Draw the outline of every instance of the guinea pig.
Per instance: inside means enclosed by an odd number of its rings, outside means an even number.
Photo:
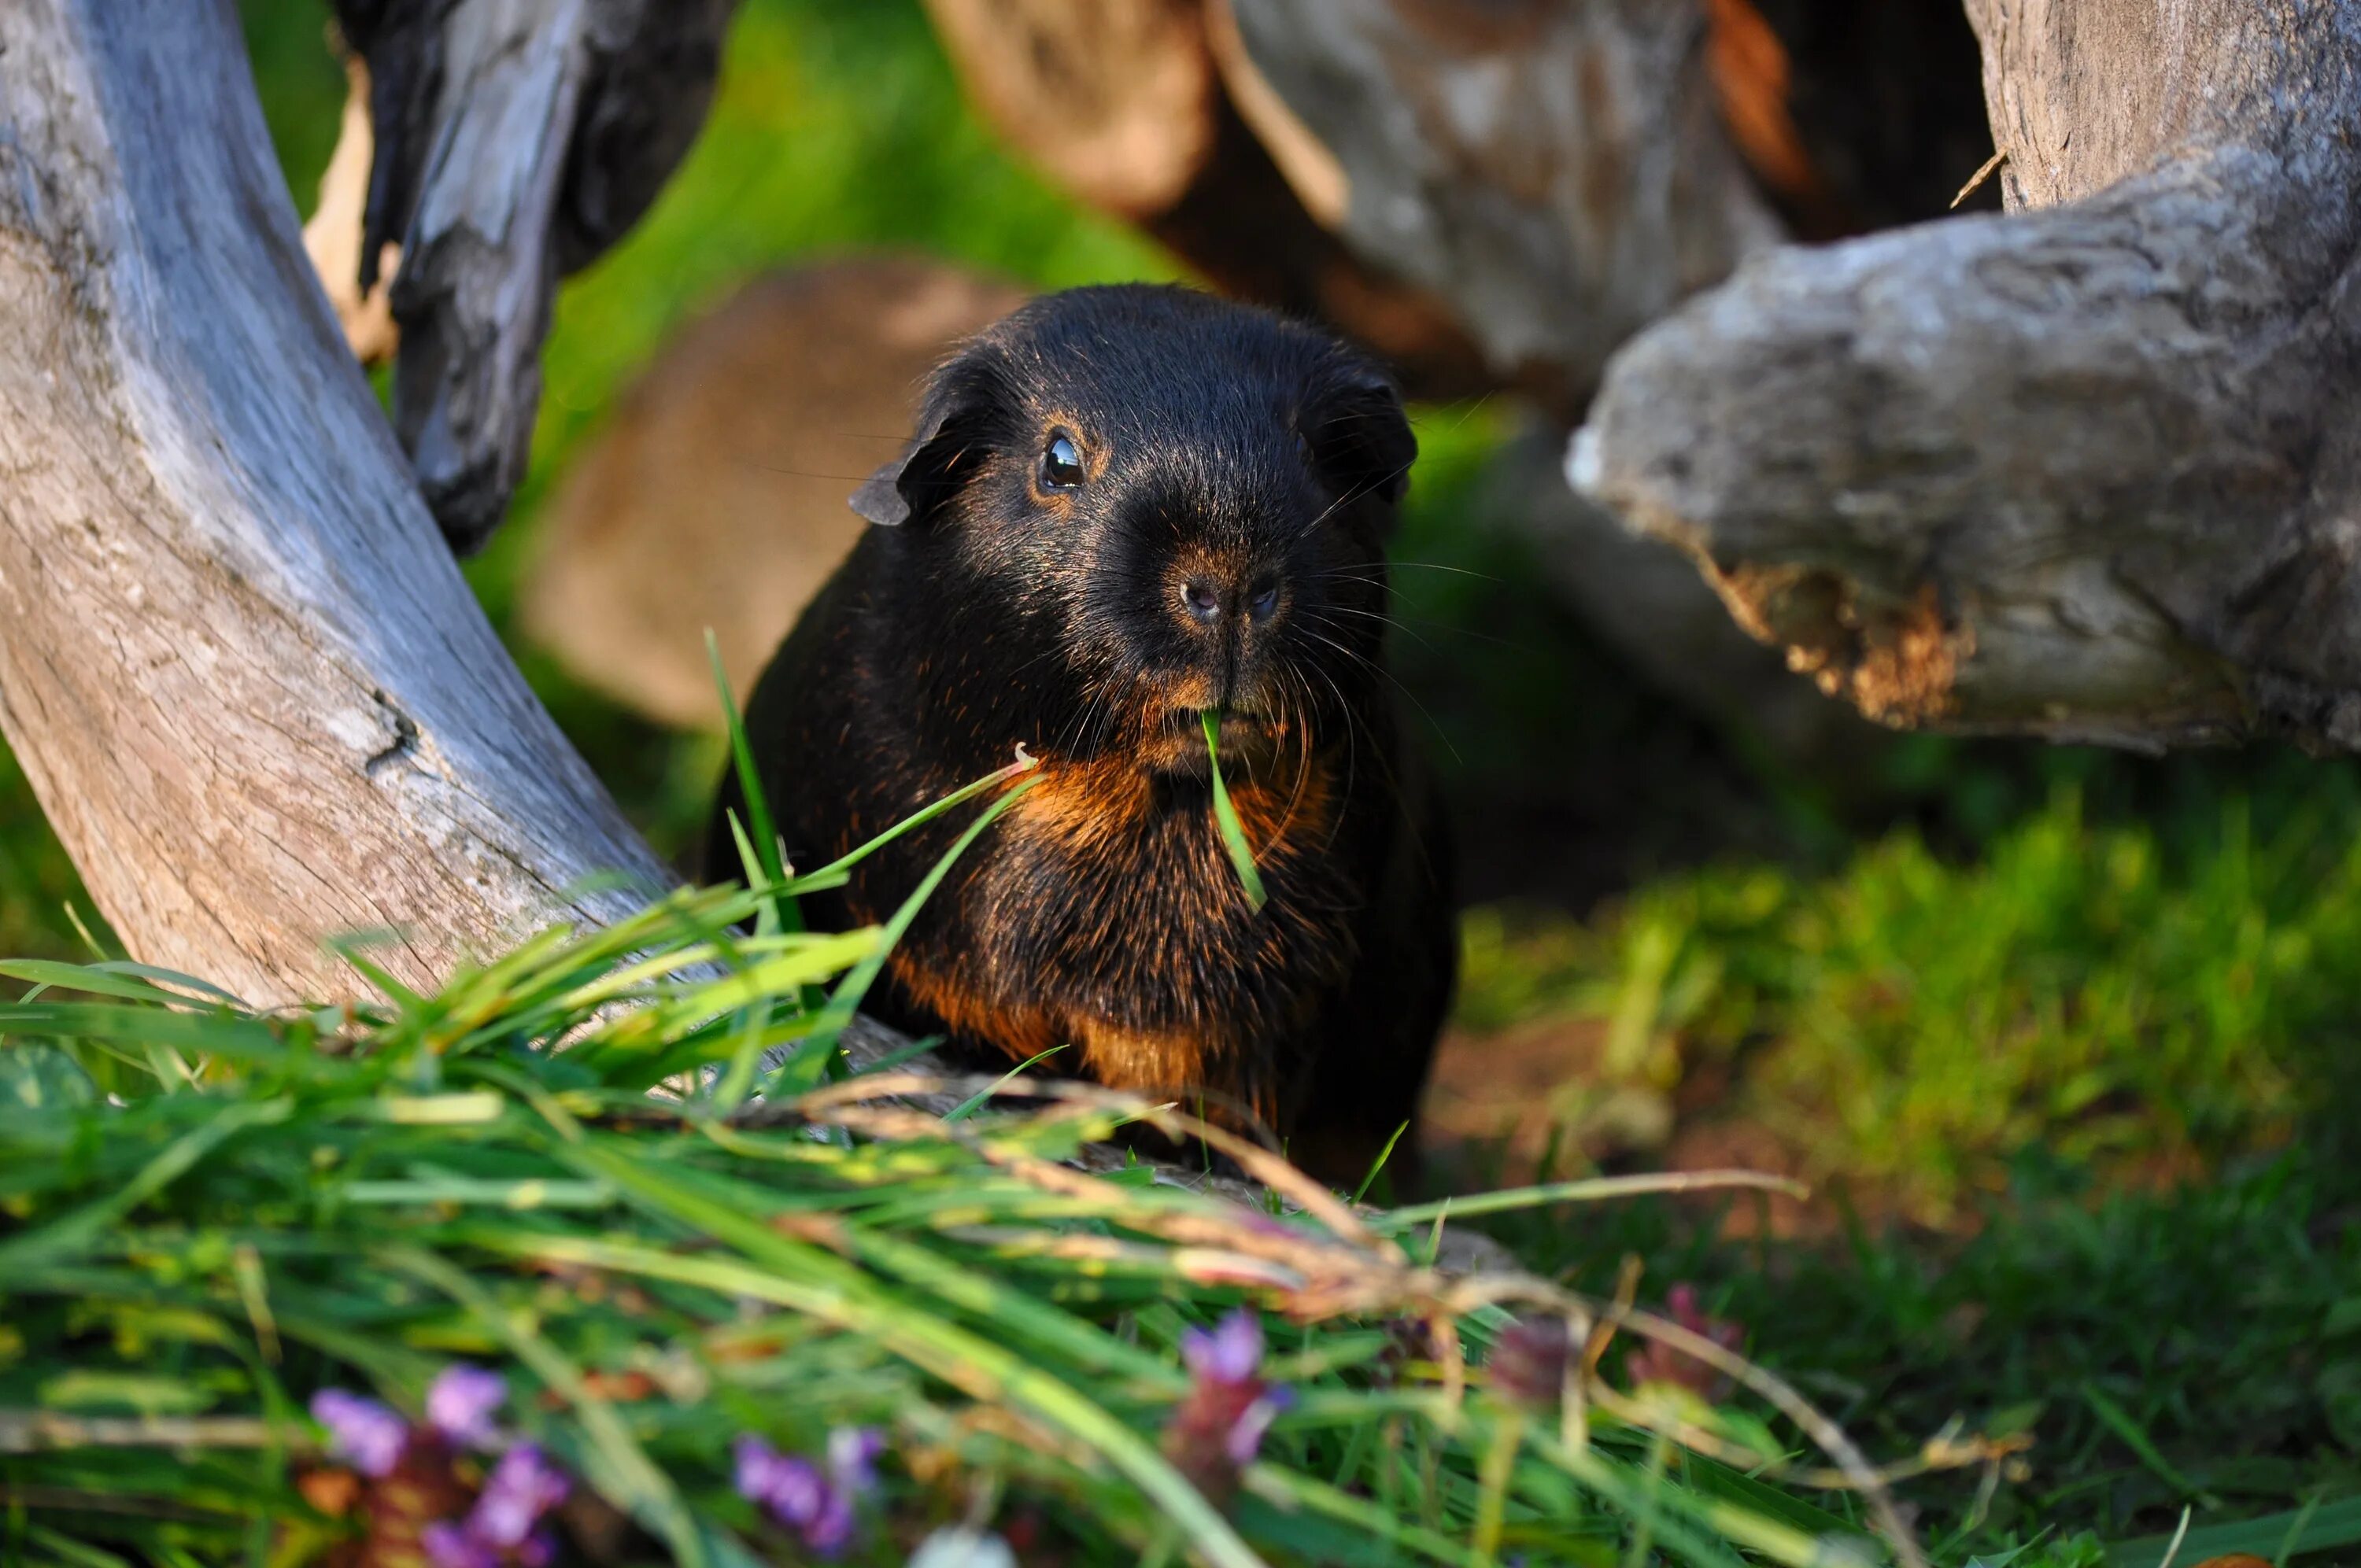
[[[1444,836],[1427,770],[1403,731],[1384,660],[1389,595],[1385,547],[1417,448],[1394,384],[1364,356],[1311,327],[1175,286],[1079,289],[1033,301],[969,342],[933,375],[908,444],[852,498],[872,526],[802,616],[752,692],[745,720],[760,778],[788,854],[806,867],[831,860],[1027,751],[1036,783],[961,857],[895,949],[867,1010],[915,1035],[941,1035],[955,1052],[1020,1060],[1064,1046],[1045,1069],[1180,1102],[1220,1123],[1273,1129],[1307,1170],[1353,1182],[1414,1111],[1454,981],[1455,944]],[[805,909],[814,929],[846,929],[889,917],[965,825],[955,812],[897,839]],[[1216,824],[1203,714],[1217,709],[1219,764],[1268,895],[1252,905]],[[739,874],[727,814],[741,803],[726,778],[707,850],[710,875]]]

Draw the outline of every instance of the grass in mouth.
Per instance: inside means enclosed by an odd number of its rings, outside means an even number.
[[[1208,747],[1215,819],[1226,849],[1251,906],[1259,912],[1268,897],[1249,844],[1224,780],[1218,754],[1218,741],[1223,711],[1215,708],[1203,710],[1201,716]]]

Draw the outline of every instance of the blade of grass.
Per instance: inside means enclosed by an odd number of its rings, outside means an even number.
[[[1359,1204],[1377,1179],[1400,1140],[1408,1131],[1410,1124],[1406,1121],[1398,1126],[1373,1160],[1368,1169],[1352,1196],[1352,1202]]]
[[[1220,709],[1204,709],[1200,715],[1208,747],[1215,820],[1225,847],[1251,907],[1259,912],[1268,898],[1250,846],[1226,787],[1219,762],[1218,747],[1221,715]]]
[[[2183,1498],[2209,1508],[2220,1507],[2218,1500],[2211,1497],[2167,1460],[2143,1428],[2123,1408],[2092,1383],[2084,1382],[2079,1391],[2095,1417],[2128,1447],[2145,1466]]]
[[[783,852],[747,732],[722,661],[716,634],[708,627],[706,641],[714,681],[723,709],[732,761],[752,837],[754,861],[774,890],[786,882]],[[784,929],[799,929],[791,903],[782,899],[780,915]]]
[[[1440,1218],[1445,1212],[1461,1218],[1565,1202],[1588,1201],[1629,1196],[1737,1188],[1760,1189],[1798,1198],[1808,1196],[1809,1189],[1789,1179],[1741,1170],[1669,1172],[1589,1179],[1466,1195],[1395,1209],[1369,1220],[1371,1230],[1390,1234]]]
[[[1068,1045],[1061,1044],[1039,1052],[1010,1069],[984,1090],[980,1091],[943,1115],[942,1120],[947,1124],[965,1120],[1004,1089],[1006,1085],[1040,1061],[1070,1048]]]
[[[2361,1543],[2361,1496],[2241,1521],[2191,1529],[2182,1543],[2182,1552],[2191,1562],[2239,1553],[2257,1555],[2281,1552],[2290,1556]],[[2109,1568],[2158,1568],[2169,1548],[2172,1537],[2160,1535],[2111,1544],[2106,1548]],[[2300,1525],[2302,1533],[2290,1537]]]
[[[794,1093],[818,1085],[836,1056],[840,1036],[897,944],[959,858],[993,823],[1041,781],[1038,775],[1018,780],[977,817],[939,861],[885,925],[881,941],[838,984],[821,1015],[818,1031],[774,1071],[765,1089],[768,1094]]]
[[[972,782],[911,815],[862,845],[789,884],[799,891],[824,878],[836,878],[888,844],[946,812],[999,784],[1014,780],[1039,766],[1039,761],[1019,749],[1018,761]]]

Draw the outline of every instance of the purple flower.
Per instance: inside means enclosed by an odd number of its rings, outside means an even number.
[[[442,1519],[424,1526],[420,1540],[434,1568],[500,1568],[498,1550],[462,1524]]]
[[[802,1532],[806,1545],[821,1557],[832,1558],[840,1554],[852,1542],[857,1523],[852,1501],[849,1495],[840,1489],[825,1486],[819,1513],[804,1525]]]
[[[883,1434],[867,1428],[841,1428],[830,1432],[826,1472],[807,1459],[783,1454],[755,1434],[742,1434],[733,1446],[737,1489],[785,1527],[798,1531],[807,1548],[824,1557],[837,1556],[852,1542],[857,1530],[857,1499],[877,1485],[873,1463],[884,1447]]]
[[[784,1525],[799,1529],[808,1525],[822,1510],[829,1487],[819,1468],[807,1460],[780,1453],[759,1437],[744,1433],[734,1445],[737,1489],[746,1497],[767,1510]]]
[[[873,1463],[885,1448],[884,1434],[873,1427],[834,1428],[829,1435],[827,1462],[829,1477],[839,1490],[855,1497],[873,1490],[878,1484]]]
[[[491,1418],[507,1398],[506,1381],[497,1373],[466,1364],[453,1364],[437,1376],[426,1398],[426,1420],[448,1442],[460,1447],[489,1446],[495,1435]]]
[[[1267,1387],[1236,1416],[1224,1438],[1224,1449],[1234,1464],[1242,1468],[1257,1458],[1260,1444],[1273,1420],[1292,1402],[1293,1390],[1283,1387]]]
[[[1168,1423],[1164,1444],[1166,1454],[1206,1495],[1219,1502],[1235,1492],[1243,1468],[1254,1462],[1272,1421],[1292,1398],[1290,1390],[1270,1385],[1261,1376],[1265,1347],[1258,1319],[1242,1309],[1228,1315],[1212,1332],[1191,1330],[1184,1333],[1180,1354],[1191,1375],[1191,1385]]]
[[[546,1513],[565,1501],[572,1488],[569,1481],[535,1445],[521,1442],[505,1453],[487,1480],[466,1525],[469,1533],[499,1549],[513,1551],[523,1546]]]
[[[338,1388],[324,1388],[311,1401],[311,1415],[330,1433],[331,1450],[365,1475],[381,1478],[398,1465],[408,1442],[409,1427],[400,1415],[381,1402]]]
[[[544,1525],[530,1536],[518,1547],[515,1556],[520,1568],[546,1568],[555,1559],[556,1552],[555,1535]]]
[[[1211,1332],[1192,1328],[1184,1332],[1180,1351],[1185,1365],[1200,1380],[1237,1385],[1256,1378],[1264,1355],[1264,1339],[1257,1317],[1242,1308],[1226,1316]]]

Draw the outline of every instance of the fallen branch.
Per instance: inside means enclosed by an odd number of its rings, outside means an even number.
[[[2113,4],[2061,10],[1975,3],[2010,218],[1960,218],[1816,251],[1779,251],[1640,337],[1613,365],[1575,465],[1581,479],[1639,528],[1689,551],[1742,622],[1829,690],[1888,723],[2016,731],[2149,748],[2282,734],[2321,750],[2361,749],[2361,612],[2350,589],[2361,445],[2352,411],[2360,384],[2361,100],[2350,71],[2361,5],[2230,0],[2154,10]]]
[[[324,942],[355,929],[398,933],[377,955],[397,980],[422,988],[551,916],[609,918],[671,881],[529,691],[463,582],[316,283],[267,136],[230,7],[170,0],[31,0],[12,13],[0,65],[0,724],[98,905],[139,959],[214,979],[258,1004],[356,996],[364,983]]]
[[[394,377],[393,423],[431,508],[454,548],[471,551],[496,529],[524,468],[541,392],[539,356],[557,280],[592,260],[638,220],[703,126],[732,0],[335,0],[343,32],[372,72],[374,150],[357,283],[368,293],[385,245],[399,245],[402,260],[390,297],[403,343]]]

